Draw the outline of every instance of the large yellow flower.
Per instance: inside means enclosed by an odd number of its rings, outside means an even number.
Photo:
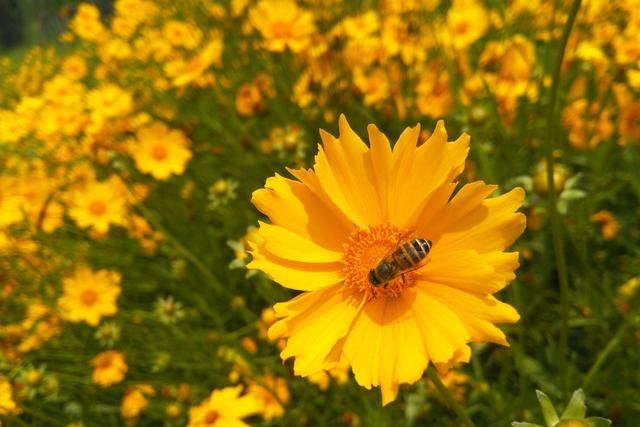
[[[71,322],[85,322],[92,326],[97,326],[102,317],[117,314],[117,306],[116,301],[121,291],[119,284],[120,280],[119,273],[106,270],[93,271],[85,266],[79,266],[72,276],[63,279],[64,294],[57,301],[63,318]]]
[[[295,357],[294,370],[297,375],[308,376],[334,367],[344,355],[351,365],[357,382],[364,387],[381,386],[383,405],[395,399],[399,384],[417,382],[430,362],[443,369],[455,362],[470,360],[469,342],[492,342],[508,345],[504,334],[493,323],[516,322],[520,317],[514,308],[495,299],[492,294],[503,288],[515,277],[513,272],[518,265],[518,253],[504,251],[525,229],[525,216],[516,212],[523,200],[523,189],[516,189],[497,197],[487,198],[497,187],[477,181],[463,186],[452,196],[456,187],[455,179],[462,172],[468,151],[469,136],[465,134],[449,144],[443,122],[439,121],[432,136],[418,147],[419,126],[403,131],[392,151],[388,139],[373,125],[368,126],[370,148],[356,135],[342,115],[339,139],[321,131],[322,142],[313,169],[290,170],[296,181],[277,175],[267,180],[266,188],[255,191],[252,201],[272,222],[260,224],[260,241],[253,245],[253,260],[248,267],[262,270],[285,287],[305,292],[293,299],[274,307],[280,319],[268,330],[271,338],[288,337],[281,358]],[[433,247],[419,269],[401,274],[382,286],[372,286],[368,273],[404,239],[431,239]]]

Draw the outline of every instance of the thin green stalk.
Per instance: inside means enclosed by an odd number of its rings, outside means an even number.
[[[556,105],[558,90],[561,74],[561,68],[568,39],[581,4],[581,0],[574,0],[569,13],[567,21],[564,27],[553,72],[549,98],[547,125],[548,133],[545,146],[546,152],[546,165],[548,194],[547,212],[551,222],[552,240],[556,259],[558,280],[560,285],[560,295],[562,310],[559,359],[560,377],[560,386],[564,401],[568,396],[568,368],[567,364],[569,317],[569,289],[567,268],[564,250],[564,243],[562,235],[563,229],[560,216],[557,209],[557,196],[554,184],[554,146],[556,142]]]
[[[442,382],[434,367],[430,366],[427,370],[427,375],[432,382],[438,390],[447,403],[450,408],[456,413],[463,422],[464,425],[468,427],[475,427],[474,423],[470,419],[466,414],[463,408],[456,400],[452,395],[447,388]]]
[[[625,320],[605,347],[599,354],[594,363],[587,373],[583,381],[582,388],[586,390],[590,386],[593,379],[599,371],[604,362],[619,344],[626,333],[630,325],[630,321]]]

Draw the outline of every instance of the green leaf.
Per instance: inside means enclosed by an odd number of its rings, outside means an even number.
[[[526,422],[519,422],[515,421],[511,423],[512,427],[545,427],[540,425]]]
[[[560,197],[564,200],[574,200],[584,198],[588,195],[584,192],[584,191],[576,189],[568,189],[564,191],[563,191]]]
[[[572,397],[569,403],[566,408],[562,414],[561,419],[583,419],[586,414],[585,395],[583,389],[579,389],[574,392]]]
[[[590,427],[608,427],[612,424],[611,420],[599,417],[589,417],[584,420],[589,426]]]
[[[558,415],[551,402],[547,395],[540,390],[536,390],[536,394],[542,410],[543,416],[545,420],[547,427],[552,427],[556,425],[559,421]]]

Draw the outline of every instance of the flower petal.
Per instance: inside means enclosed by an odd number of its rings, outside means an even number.
[[[504,345],[508,345],[504,333],[493,324],[495,323],[516,323],[520,317],[516,310],[511,306],[501,302],[490,295],[486,295],[468,292],[444,285],[430,282],[419,282],[418,286],[423,292],[427,293],[451,309],[462,322],[469,333],[473,342],[493,342]]]
[[[420,328],[424,345],[430,360],[435,363],[448,363],[454,356],[460,352],[464,352],[464,348],[471,337],[456,313],[447,306],[435,298],[418,286],[415,288],[417,297],[413,309],[413,313]]]
[[[381,223],[382,217],[379,205],[372,205],[370,200],[377,200],[374,171],[370,161],[368,160],[369,152],[368,148],[349,126],[344,116],[341,114],[339,123],[340,135],[338,139],[321,129],[320,133],[323,143],[315,159],[315,172],[324,191],[329,194],[337,206],[355,223],[363,229],[369,224]]]
[[[473,250],[442,251],[438,248],[431,251],[431,259],[419,272],[419,278],[428,281],[455,287],[470,292],[489,294],[502,290],[515,276],[512,271],[518,266],[518,252],[509,253],[493,252],[485,254],[479,254]]]
[[[295,356],[294,369],[295,375],[306,376],[317,373],[323,369],[325,360],[329,357],[334,346],[347,332],[363,303],[363,295],[342,286],[335,286],[330,288],[313,292],[305,293],[288,302],[278,304],[274,307],[278,316],[287,316],[273,324],[269,330],[269,338],[288,337],[286,346],[281,353],[282,360]]]
[[[364,387],[381,386],[383,406],[394,400],[397,395],[399,383],[416,383],[421,377],[428,364],[427,350],[423,340],[421,325],[415,315],[417,293],[411,290],[406,290],[396,298],[379,298],[366,304],[354,322],[345,340],[343,351],[350,362],[357,382]]]
[[[312,263],[288,260],[277,256],[267,250],[263,244],[253,244],[253,249],[251,252],[253,259],[247,266],[247,268],[261,270],[282,286],[292,289],[306,291],[317,290],[341,283],[344,279],[343,264],[338,262],[326,263]]]
[[[432,136],[422,145],[416,148],[412,154],[412,161],[403,160],[403,156],[399,156],[398,163],[393,165],[397,173],[395,185],[396,185],[395,204],[399,207],[394,212],[392,222],[402,228],[406,227],[414,216],[425,209],[424,202],[435,189],[446,183],[450,182],[462,172],[468,151],[469,136],[464,134],[454,142],[447,143],[447,134],[443,122],[439,120]],[[419,133],[419,127],[410,129],[416,144]]]
[[[501,251],[513,243],[516,239],[525,229],[526,219],[524,215],[515,211],[521,206],[524,199],[524,192],[521,188],[517,188],[500,196],[484,200],[480,205],[455,221],[450,221],[444,230],[441,239],[436,243],[443,250],[452,251],[458,249],[474,249],[479,253]]]
[[[326,248],[336,251],[340,251],[352,228],[352,224],[331,208],[310,189],[305,184],[288,179],[278,175],[267,179],[265,187],[254,192],[252,198],[252,203],[263,213],[268,216],[273,224],[281,226]]]
[[[389,207],[390,195],[393,190],[391,186],[392,151],[388,138],[374,125],[372,124],[367,127],[369,138],[370,147],[369,158],[372,167],[375,172],[374,176],[376,192],[378,197],[378,202],[382,219],[381,223],[389,222]]]
[[[312,241],[293,232],[283,227],[267,224],[259,221],[260,227],[259,233],[260,237],[264,239],[264,246],[267,251],[281,258],[288,260],[315,263],[327,263],[338,262],[342,259],[343,255],[341,251],[330,250],[316,244]]]

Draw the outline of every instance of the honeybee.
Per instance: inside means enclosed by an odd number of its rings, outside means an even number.
[[[432,241],[422,238],[418,238],[406,242],[396,247],[377,264],[376,267],[370,270],[368,276],[369,282],[375,287],[380,287],[404,273],[417,269],[421,263],[427,256],[432,246]]]

